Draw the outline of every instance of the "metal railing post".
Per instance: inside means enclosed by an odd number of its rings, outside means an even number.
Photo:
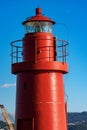
[[[16,61],[18,64],[18,47],[16,47],[16,53],[17,51],[16,56]]]
[[[64,44],[62,39],[62,62],[64,65]]]

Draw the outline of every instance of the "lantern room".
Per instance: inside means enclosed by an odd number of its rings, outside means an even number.
[[[67,49],[68,44],[69,44],[66,40],[62,40],[58,38],[55,37],[53,33],[53,27],[55,23],[53,20],[48,17],[44,16],[42,13],[42,9],[40,8],[36,8],[36,14],[34,16],[27,18],[24,22],[23,20],[22,24],[24,27],[25,31],[25,35],[23,39],[14,41],[11,43],[12,49],[12,54],[11,52],[12,60],[12,64],[27,61],[27,62],[36,63],[46,61],[56,61],[62,63],[66,63],[66,58],[68,54]]]
[[[48,18],[42,15],[42,11],[41,8],[36,8],[36,16],[34,16],[30,18],[29,18],[25,21],[22,23],[25,27],[25,32],[26,34],[31,33],[33,33],[36,32],[34,33],[39,32],[43,32],[52,33],[53,31],[53,24],[55,24],[55,22]]]

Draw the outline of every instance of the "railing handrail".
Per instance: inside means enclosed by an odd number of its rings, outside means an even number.
[[[54,52],[56,52],[56,61],[59,61],[60,57],[62,60],[61,62],[66,62],[66,56],[70,55],[69,54],[66,50],[66,48],[69,43],[68,41],[64,40],[55,39],[54,38],[55,42],[59,42],[59,45],[56,44],[56,46]],[[12,42],[11,41],[12,50],[11,55],[12,59],[12,63],[15,63],[20,62],[19,59],[23,60],[22,50],[23,52],[22,48],[23,50],[23,46],[22,41],[24,40],[16,40]],[[54,46],[49,46],[48,45],[49,49]],[[43,48],[48,47],[46,46],[42,47],[40,48]],[[50,50],[41,50],[44,51],[48,51]],[[44,40],[42,39],[36,39],[39,40]],[[49,54],[49,58],[52,58],[50,56]],[[34,51],[36,50],[32,50],[30,51]],[[18,43],[22,42],[21,43],[21,44]],[[36,52],[38,50],[37,48]],[[45,40],[47,40],[46,38]],[[51,50],[49,51],[51,52]]]
[[[15,43],[23,41],[24,40],[16,40],[11,42],[11,46],[16,47],[22,48],[23,47],[14,45]]]

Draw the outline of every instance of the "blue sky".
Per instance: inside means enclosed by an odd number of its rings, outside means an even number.
[[[6,108],[8,112],[14,112],[15,110],[15,101],[16,89],[15,85],[16,81],[16,76],[11,74],[11,56],[10,58],[11,49],[10,42],[18,39],[22,39],[24,35],[24,29],[22,25],[21,24],[26,18],[31,16],[35,14],[35,8],[39,6],[40,7],[42,8],[43,12],[43,14],[53,19],[56,23],[54,27],[54,35],[60,38],[61,39],[65,39],[69,41],[70,43],[68,50],[69,50],[68,65],[69,63],[69,72],[68,74],[64,76],[64,81],[66,93],[68,96],[68,111],[72,112],[76,112],[87,111],[87,100],[86,102],[87,96],[87,56],[87,5],[87,1],[85,0],[47,0],[42,0],[44,1],[38,0],[12,0],[14,1],[8,0],[1,0],[0,3],[0,55],[0,75],[1,73],[0,80],[0,103],[5,105]]]

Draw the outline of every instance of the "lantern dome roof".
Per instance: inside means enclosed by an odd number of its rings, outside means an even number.
[[[40,8],[36,8],[36,15],[31,17],[27,19],[25,19],[27,20],[22,23],[24,25],[29,22],[35,21],[39,21],[50,22],[53,24],[54,24],[56,23],[49,18],[42,15],[42,9]]]

